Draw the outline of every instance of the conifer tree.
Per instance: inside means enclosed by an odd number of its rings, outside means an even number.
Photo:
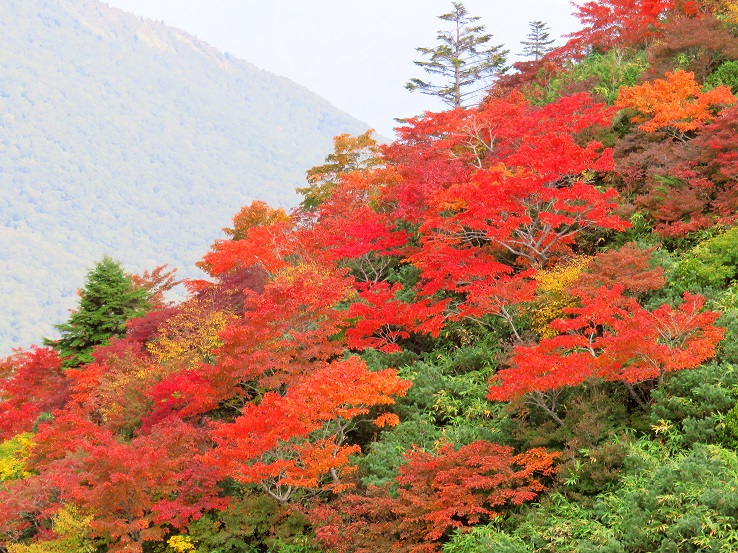
[[[78,309],[72,313],[68,321],[55,326],[62,336],[57,340],[45,339],[45,343],[54,347],[65,360],[61,365],[66,368],[73,367],[92,361],[91,351],[97,346],[107,344],[111,337],[120,337],[126,333],[126,322],[131,318],[145,314],[149,307],[149,293],[145,288],[136,287],[131,277],[124,272],[121,264],[106,256],[87,274],[84,288],[79,291],[80,301]]]
[[[556,40],[550,38],[548,31],[548,25],[540,20],[529,22],[529,32],[526,36],[527,40],[521,42],[524,47],[523,51],[520,55],[533,58],[536,62],[549,52],[553,50],[552,45]]]
[[[455,108],[469,106],[480,99],[480,95],[489,86],[491,78],[504,72],[509,50],[504,50],[503,45],[487,46],[493,35],[485,33],[485,26],[474,24],[481,18],[474,16],[470,16],[461,2],[453,2],[453,11],[438,17],[452,24],[450,30],[439,30],[437,36],[439,45],[433,48],[420,47],[416,49],[429,59],[413,62],[428,73],[439,77],[439,83],[413,78],[406,84],[406,88],[411,91],[418,90],[422,93],[437,96],[446,104]]]

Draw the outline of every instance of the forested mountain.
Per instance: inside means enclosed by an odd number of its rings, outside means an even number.
[[[236,210],[225,236],[215,241],[199,263],[208,278],[189,282],[189,296],[174,304],[165,301],[166,273],[132,276],[107,257],[88,272],[76,312],[70,316],[58,341],[0,359],[0,553],[178,553],[720,553],[738,550],[738,71],[738,6],[717,0],[593,0],[576,8],[584,27],[564,45],[500,78],[479,105],[407,119],[393,144],[379,146],[368,134],[337,137],[323,164],[310,168],[300,207],[289,211],[256,200]]]
[[[295,205],[294,188],[304,183],[304,170],[322,159],[336,134],[363,132],[367,127],[300,86],[212,48],[184,32],[134,16],[93,0],[6,0],[0,9],[0,294],[0,352],[8,354],[12,345],[27,345],[52,332],[51,324],[62,322],[87,269],[107,253],[137,273],[165,262],[182,270],[181,276],[197,276],[194,263],[229,221],[234,208],[258,197],[277,205]]]

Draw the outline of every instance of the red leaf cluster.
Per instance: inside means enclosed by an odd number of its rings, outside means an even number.
[[[330,507],[320,506],[311,513],[317,527],[316,534],[322,544],[339,553],[362,553],[382,549],[410,553],[434,553],[440,550],[441,541],[457,528],[465,528],[501,515],[507,509],[533,499],[546,488],[541,479],[553,475],[553,462],[558,455],[539,448],[515,455],[511,448],[481,441],[457,449],[449,444],[442,446],[435,454],[417,451],[408,454],[396,480],[398,486],[396,497],[386,488],[369,488],[366,495],[346,495]]]
[[[7,439],[16,434],[30,431],[38,417],[43,413],[48,413],[63,406],[69,391],[69,383],[61,367],[61,361],[56,351],[50,348],[39,348],[35,347],[28,351],[18,352],[0,361],[0,441]]]
[[[288,501],[294,488],[340,488],[339,470],[350,471],[348,455],[358,452],[357,446],[345,444],[347,424],[355,417],[369,414],[370,408],[394,404],[394,397],[405,395],[409,383],[398,378],[395,370],[389,369],[377,372],[369,372],[365,363],[356,356],[343,360],[337,360],[314,372],[281,395],[272,392],[265,394],[259,404],[248,404],[233,423],[217,424],[211,434],[217,448],[205,458],[208,463],[218,467],[226,474],[244,483],[258,483],[279,501]],[[311,434],[322,429],[323,437],[317,440],[311,439]],[[379,419],[381,425],[393,421],[386,416]],[[332,478],[326,485],[322,480],[328,473]]]
[[[495,375],[488,397],[493,400],[508,401],[532,392],[548,392],[566,386],[574,386],[592,378],[599,378],[609,381],[620,381],[631,384],[650,379],[661,379],[666,372],[694,368],[714,355],[716,346],[725,334],[725,329],[714,325],[719,313],[702,310],[705,299],[685,292],[682,304],[677,309],[665,304],[654,311],[649,311],[640,306],[635,299],[624,297],[622,285],[611,288],[600,288],[594,292],[574,291],[580,298],[582,306],[565,309],[567,316],[551,323],[551,327],[560,333],[556,337],[543,339],[537,345],[516,347],[511,360],[511,367],[500,371]]]

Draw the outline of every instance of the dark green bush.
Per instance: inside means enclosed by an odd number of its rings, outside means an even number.
[[[668,375],[663,385],[652,392],[652,403],[650,417],[652,427],[656,429],[661,439],[668,440],[673,449],[688,447],[695,443],[716,443],[721,441],[721,422],[726,413],[733,408],[737,401],[738,369],[727,363],[712,363],[693,370],[681,371]]]
[[[715,88],[722,85],[730,87],[733,94],[738,93],[738,61],[727,61],[718,66],[706,79],[705,84],[710,88]]]

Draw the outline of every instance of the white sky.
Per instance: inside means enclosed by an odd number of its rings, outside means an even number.
[[[376,129],[383,136],[393,138],[394,118],[414,116],[428,110],[441,110],[442,105],[429,96],[405,90],[404,85],[412,77],[425,78],[426,74],[412,62],[421,58],[415,47],[434,47],[437,30],[448,28],[436,16],[451,11],[451,0],[191,0],[106,0],[109,5],[180,28],[220,49],[252,63],[262,69],[287,77],[311,90]],[[464,4],[470,15],[480,16],[487,32],[493,34],[492,44],[504,44],[514,54],[521,52],[530,20],[541,20],[549,24],[551,38],[557,38],[578,28],[578,22],[571,15],[573,9],[567,0],[465,0]]]

